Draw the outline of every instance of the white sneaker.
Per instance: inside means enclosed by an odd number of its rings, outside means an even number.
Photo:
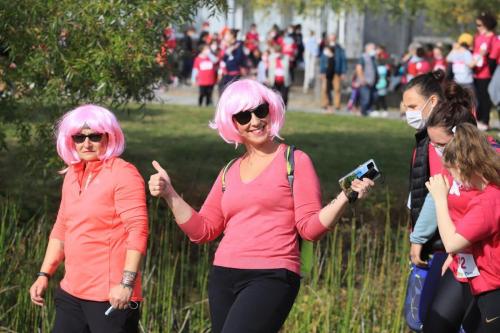
[[[380,112],[376,110],[373,111],[369,113],[369,117],[380,117]]]
[[[381,117],[386,118],[390,115],[389,114],[388,111],[382,111],[381,113]]]

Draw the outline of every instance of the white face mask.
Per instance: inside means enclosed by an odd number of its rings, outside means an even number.
[[[407,123],[412,127],[418,130],[423,129],[425,126],[425,121],[422,116],[422,111],[423,111],[430,100],[429,98],[419,110],[408,110],[405,112]]]

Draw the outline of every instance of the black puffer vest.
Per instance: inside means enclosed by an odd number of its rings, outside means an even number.
[[[419,216],[426,197],[428,193],[428,191],[425,184],[430,177],[429,157],[428,152],[429,138],[427,134],[427,130],[423,129],[415,134],[416,142],[415,157],[411,164],[410,171],[410,194],[411,192],[410,210],[412,230],[413,230]],[[437,250],[443,250],[444,248],[439,235],[439,232],[436,232],[432,239],[427,242],[424,246],[421,255],[423,259],[427,258],[429,254]]]

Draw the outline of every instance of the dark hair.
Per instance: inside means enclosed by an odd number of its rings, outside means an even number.
[[[497,25],[497,21],[495,16],[491,14],[486,12],[483,12],[479,14],[476,19],[481,21],[485,28],[490,31],[494,31]]]
[[[237,36],[239,32],[239,29],[230,29],[229,31],[234,38],[237,39]]]
[[[444,100],[439,102],[430,115],[426,124],[427,127],[445,127],[450,135],[452,132],[453,127],[463,123],[469,123],[475,126],[477,125],[476,120],[473,114],[473,108],[474,104],[472,95],[469,90],[462,87],[453,81],[450,81],[446,83],[443,93],[444,93]]]
[[[426,53],[425,49],[422,47],[418,47],[416,50],[416,55],[421,58],[425,57]]]
[[[443,83],[445,76],[445,72],[441,70],[437,70],[429,73],[419,75],[414,78],[405,86],[404,91],[405,92],[413,88],[419,89],[417,91],[427,99],[433,95],[437,95],[438,99],[442,102],[445,98],[443,88]]]

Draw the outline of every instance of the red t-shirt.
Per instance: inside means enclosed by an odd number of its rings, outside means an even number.
[[[283,66],[281,57],[277,57],[276,59],[275,76],[275,83],[280,84],[284,83],[285,77],[284,68]]]
[[[491,59],[495,59],[497,60],[497,64],[500,64],[500,35],[499,35],[494,39],[492,49],[489,56]]]
[[[443,59],[435,59],[434,62],[433,71],[440,70],[442,70],[446,72],[447,68],[447,64],[446,59],[442,58]]]
[[[199,86],[211,86],[215,84],[216,80],[217,70],[215,65],[210,58],[200,53],[195,59],[193,67],[198,71],[196,80]]]
[[[476,34],[474,40],[474,45],[473,54],[474,58],[481,58],[480,64],[474,68],[474,77],[480,79],[486,79],[491,78],[492,74],[489,69],[487,58],[486,56],[481,56],[481,52],[486,52],[491,59],[491,52],[497,38],[497,36],[493,34],[489,35],[481,34]]]
[[[413,77],[430,72],[432,70],[432,66],[431,65],[427,60],[423,59],[423,60],[416,61],[414,62],[410,62],[408,65],[408,73]]]
[[[467,208],[467,211],[464,217],[456,223],[457,232],[473,244],[471,247],[472,253],[480,275],[468,279],[471,287],[472,293],[475,295],[500,288],[500,187],[493,185],[488,185],[482,192],[471,200]]]
[[[436,149],[429,142],[428,148],[429,164],[429,168],[430,176],[433,176],[440,173],[444,173],[443,169],[444,170],[445,170],[443,166],[441,156],[440,156],[436,153]]]
[[[247,32],[245,40],[245,46],[248,50],[252,52],[254,50],[258,48],[259,40],[259,35],[257,32],[253,32],[249,31],[250,32]]]

